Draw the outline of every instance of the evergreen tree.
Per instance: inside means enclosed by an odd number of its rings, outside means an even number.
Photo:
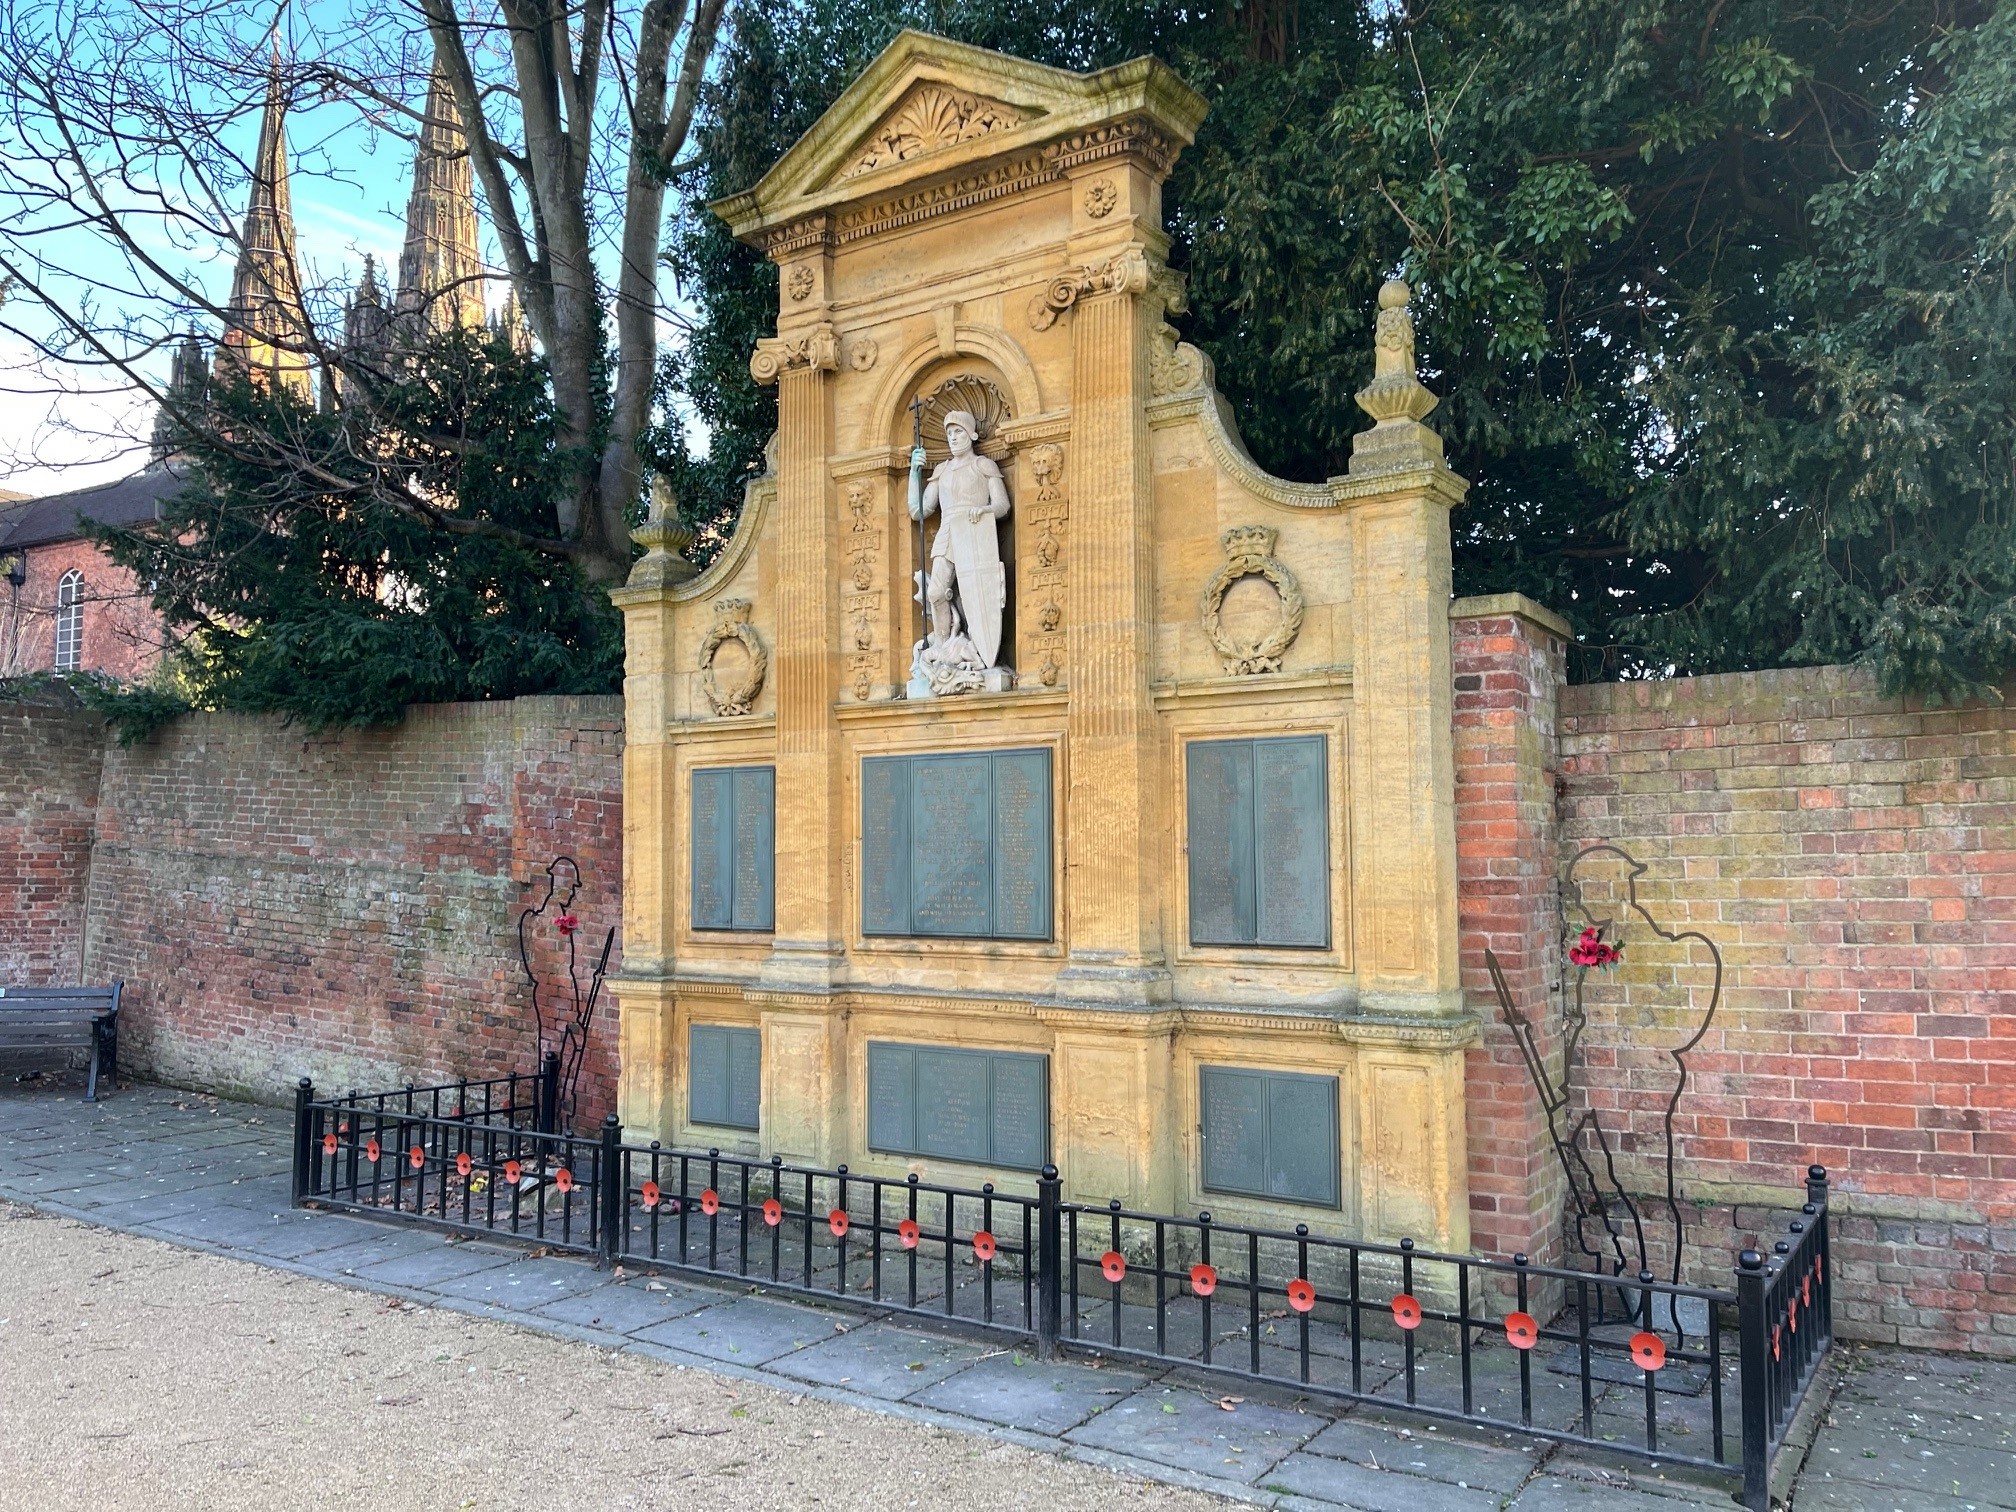
[[[606,594],[545,540],[554,493],[566,475],[545,365],[497,338],[456,329],[371,382],[371,392],[336,415],[315,411],[286,393],[239,382],[211,394],[201,433],[180,436],[190,481],[154,526],[93,532],[114,559],[153,586],[153,602],[175,638],[164,688],[92,695],[132,738],[184,707],[276,712],[317,725],[393,722],[408,704],[620,690],[622,625]],[[404,510],[386,507],[388,491],[408,501]]]
[[[1576,676],[1642,675],[1865,659],[1894,687],[1950,696],[1986,692],[2016,668],[2011,422],[2016,413],[2016,311],[2010,295],[2016,209],[2016,21],[1972,0],[1846,0],[1822,8],[1761,0],[1463,0],[1401,9],[1370,0],[1261,0],[1236,7],[1041,0],[1017,7],[912,0],[789,0],[740,14],[699,123],[701,199],[747,188],[904,24],[1081,70],[1154,51],[1208,96],[1212,113],[1174,170],[1166,201],[1174,264],[1191,278],[1185,334],[1211,353],[1256,458],[1282,475],[1313,480],[1342,470],[1361,416],[1350,397],[1370,374],[1369,326],[1378,282],[1397,271],[1417,282],[1423,351],[1451,461],[1475,486],[1454,521],[1458,592],[1525,591],[1577,625]],[[774,270],[695,202],[676,224],[668,260],[698,314],[689,343],[662,367],[677,419],[703,422],[710,449],[689,456],[678,424],[651,438],[703,540],[722,539],[775,421],[774,398],[747,377],[746,355],[775,319]]]

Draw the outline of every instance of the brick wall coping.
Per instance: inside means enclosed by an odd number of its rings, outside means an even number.
[[[1457,620],[1496,617],[1521,617],[1541,629],[1570,642],[1575,638],[1572,627],[1565,618],[1522,594],[1516,592],[1456,598],[1450,604],[1450,619]]]

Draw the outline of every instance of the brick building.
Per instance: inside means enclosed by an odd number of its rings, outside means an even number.
[[[39,672],[93,672],[128,680],[144,676],[162,656],[163,628],[143,586],[82,535],[82,522],[88,519],[108,526],[128,526],[158,519],[162,503],[183,485],[184,477],[171,465],[158,464],[114,483],[0,505],[0,678]]]

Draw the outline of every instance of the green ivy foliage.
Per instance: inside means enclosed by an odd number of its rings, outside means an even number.
[[[1041,0],[1014,6],[887,0],[781,0],[742,11],[703,110],[696,201],[676,224],[666,259],[695,315],[691,338],[664,366],[672,422],[651,441],[705,542],[723,540],[775,421],[774,398],[747,377],[748,352],[775,320],[775,272],[697,203],[751,185],[904,24],[1066,67],[1091,68],[1153,51],[1207,95],[1212,111],[1167,188],[1173,263],[1190,276],[1184,335],[1210,353],[1255,457],[1278,474],[1316,480],[1346,467],[1378,284],[1396,272],[1414,281],[1424,376],[1444,401],[1433,419],[1473,492],[1453,520],[1458,592],[1522,591],[1567,615],[1578,631],[1571,672],[1589,679],[1864,660],[1889,686],[1942,698],[1986,695],[2015,670],[2016,306],[2010,302],[2016,186],[2016,18],[1978,0],[1440,0],[1434,5],[1267,0],[1241,6]]]
[[[153,586],[153,604],[177,639],[167,667],[151,686],[95,698],[129,738],[143,735],[183,707],[279,713],[317,727],[392,723],[409,704],[620,690],[623,628],[615,608],[565,560],[532,543],[548,536],[564,476],[543,363],[481,334],[457,331],[441,337],[374,388],[369,400],[332,415],[243,381],[211,395],[208,436],[187,438],[188,485],[154,526],[93,532],[116,561]],[[446,521],[493,525],[524,537],[455,531],[384,502],[384,486],[403,488]]]

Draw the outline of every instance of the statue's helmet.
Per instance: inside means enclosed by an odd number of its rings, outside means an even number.
[[[961,427],[976,443],[979,438],[977,421],[971,412],[964,410],[951,410],[944,415],[944,425],[948,432],[955,424]]]

